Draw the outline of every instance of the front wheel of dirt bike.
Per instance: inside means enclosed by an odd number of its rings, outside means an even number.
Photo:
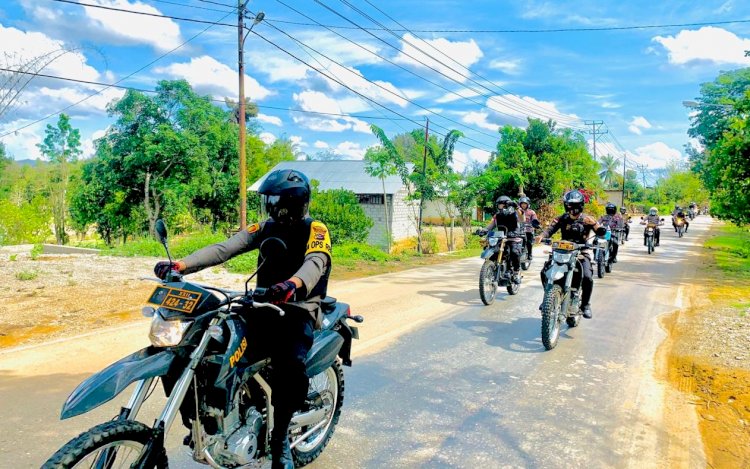
[[[654,246],[653,237],[649,237],[647,244],[648,253],[651,254],[652,254],[654,250]]]
[[[556,346],[559,338],[560,328],[560,319],[559,321],[562,299],[562,288],[558,285],[554,285],[545,291],[544,297],[541,310],[542,314],[542,327],[541,332],[543,344],[546,350],[551,350]]]
[[[130,467],[138,458],[141,451],[152,437],[152,429],[139,422],[126,420],[107,422],[94,427],[70,441],[61,448],[43,465],[41,469],[59,469],[100,467],[109,468]],[[168,458],[162,447],[153,467],[168,469]]]
[[[679,228],[678,226],[678,236],[679,238],[683,237],[684,233],[684,229],[681,225]]]
[[[481,267],[479,281],[479,286],[480,298],[485,305],[489,305],[494,302],[497,291],[496,274],[498,266],[494,261],[487,259]]]
[[[319,422],[297,430],[296,434],[291,435],[294,446],[292,451],[295,467],[302,467],[314,461],[322,452],[332,437],[340,416],[344,395],[344,377],[342,368],[339,362],[335,361],[329,368],[310,379],[309,393],[316,393],[322,399],[324,404],[329,410]],[[296,443],[294,441],[317,426],[321,426],[302,440]]]
[[[597,254],[597,275],[600,279],[604,277],[605,271],[604,264],[605,264],[603,251],[599,250]]]

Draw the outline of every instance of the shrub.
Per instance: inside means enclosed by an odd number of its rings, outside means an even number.
[[[422,253],[425,254],[436,254],[439,250],[438,241],[435,233],[429,230],[424,230],[421,237]]]
[[[43,246],[40,244],[35,244],[31,250],[30,252],[30,256],[32,260],[36,260],[40,254],[41,255],[43,252]]]
[[[334,245],[333,256],[334,265],[337,260],[342,259],[359,260],[385,262],[393,258],[379,248],[361,243],[349,243],[341,245]]]
[[[324,222],[330,231],[332,241],[335,245],[350,242],[362,242],[366,240],[373,223],[359,204],[358,197],[352,191],[341,189],[335,189],[326,191],[314,191],[309,209],[311,216]]]
[[[35,271],[20,271],[15,274],[16,279],[20,280],[21,281],[27,281],[35,279],[38,275],[39,274]]]

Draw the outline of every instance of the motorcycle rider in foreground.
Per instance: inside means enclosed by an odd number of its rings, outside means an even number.
[[[659,246],[660,242],[660,232],[659,225],[661,224],[661,220],[657,210],[655,207],[650,207],[649,213],[641,223],[647,226],[651,224],[655,225],[654,236],[655,246]],[[644,228],[644,246],[648,245],[647,244],[646,231]]]
[[[497,211],[489,225],[483,230],[476,232],[479,234],[486,233],[499,226],[503,226],[508,229],[507,238],[523,237],[521,230],[524,220],[523,212],[518,207],[518,205],[509,197],[504,195],[496,198],[496,203]],[[513,282],[520,283],[521,279],[519,274],[520,268],[521,247],[520,243],[509,241],[510,245],[510,258],[513,271]]]
[[[582,245],[590,236],[592,230],[598,235],[603,236],[606,232],[606,228],[602,226],[592,217],[583,213],[585,199],[582,193],[577,190],[570,190],[563,198],[565,213],[555,218],[547,229],[538,236],[536,242],[540,242],[542,238],[549,238],[559,230],[563,240],[571,241]],[[593,290],[593,271],[590,254],[587,248],[581,251],[580,261],[583,275],[582,283],[581,308],[584,318],[591,319],[593,316],[590,301]],[[542,283],[546,286],[547,280],[544,273],[549,260],[542,269],[541,276]]]
[[[623,219],[617,212],[617,208],[614,204],[610,202],[605,207],[606,214],[599,218],[598,222],[605,227],[609,227],[612,232],[618,229],[623,229]],[[611,249],[610,253],[613,264],[617,262],[617,256],[619,245],[619,239],[617,242],[613,241],[610,242]]]
[[[284,316],[254,312],[245,316],[253,331],[258,331],[252,345],[272,358],[272,398],[275,420],[271,438],[272,469],[294,469],[288,435],[288,427],[295,411],[300,410],[307,396],[309,380],[306,374],[305,359],[313,343],[313,331],[319,319],[321,299],[325,297],[331,266],[331,244],[329,232],[324,224],[309,217],[308,210],[311,190],[307,177],[297,170],[278,170],[271,173],[260,186],[261,206],[269,217],[264,221],[252,225],[225,241],[203,248],[180,261],[172,262],[162,261],[155,266],[154,271],[162,280],[171,269],[188,274],[225,262],[235,256],[258,248],[263,240],[273,237],[281,239],[289,249],[284,255],[285,263],[278,262],[262,266],[258,272],[257,286],[269,289],[270,302],[280,305],[287,312]]]
[[[530,199],[524,196],[519,199],[519,206],[524,215],[525,237],[525,242],[529,261],[533,258],[532,252],[534,237],[534,228],[532,224],[533,221],[538,219],[536,212],[530,207]]]

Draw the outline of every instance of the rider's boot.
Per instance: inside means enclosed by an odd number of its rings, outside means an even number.
[[[591,319],[593,316],[593,314],[591,308],[589,304],[582,306],[583,317],[587,319]]]
[[[518,271],[513,271],[512,280],[514,283],[519,284],[521,283],[521,277]]]
[[[271,443],[272,469],[294,469],[294,464],[289,441],[285,434],[283,438],[272,438]]]

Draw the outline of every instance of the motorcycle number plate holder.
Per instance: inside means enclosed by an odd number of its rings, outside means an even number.
[[[148,302],[168,309],[178,311],[187,314],[191,314],[200,302],[203,295],[198,292],[163,286],[157,286],[149,298]]]
[[[570,251],[575,249],[575,244],[571,242],[563,240],[559,241],[557,241],[553,243],[553,248],[556,249],[565,250]]]

